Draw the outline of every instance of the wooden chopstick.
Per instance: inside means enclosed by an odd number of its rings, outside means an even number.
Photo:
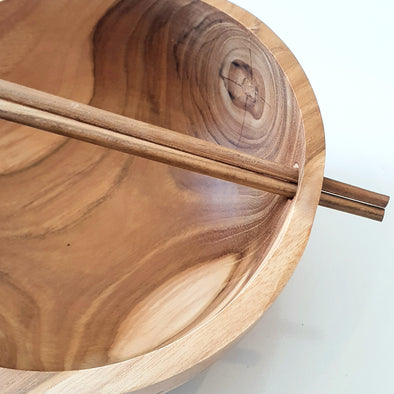
[[[146,123],[91,106],[6,81],[0,79],[0,98],[83,122],[148,141],[210,159],[235,166],[294,183],[298,183],[298,169],[269,161],[203,140],[151,124]]]
[[[322,192],[319,203],[319,205],[325,207],[344,212],[363,217],[377,221],[383,221],[385,212],[384,208],[374,206],[357,201],[324,192]]]
[[[322,190],[328,193],[338,195],[354,200],[366,203],[367,204],[379,207],[384,208],[386,207],[389,201],[389,197],[385,195],[374,192],[364,189],[348,184],[335,180],[325,177],[323,183]]]
[[[0,118],[76,139],[123,152],[135,155],[206,175],[273,193],[292,198],[296,194],[297,188],[295,184],[260,174],[213,160],[202,157],[123,134],[54,114],[5,100],[0,99]]]
[[[296,194],[296,185],[263,175],[212,160],[197,156],[171,148],[159,145],[133,137],[54,114],[0,99],[0,117],[7,120],[23,124],[105,147],[172,165],[222,179],[274,193],[290,198]],[[322,193],[320,201],[320,205],[366,217],[375,220],[382,221],[384,214],[384,209],[357,202],[333,195]]]
[[[69,118],[124,134],[203,157],[283,180],[298,183],[298,169],[266,160],[196,138],[157,126],[145,123],[87,105],[0,79],[0,98],[46,111]],[[385,208],[390,197],[324,177],[322,191],[375,206]]]
[[[0,116],[5,119],[52,132],[161,162],[251,187],[285,196],[290,198],[295,195],[297,187],[294,183],[298,182],[298,170],[229,149],[198,139],[96,108],[5,81],[0,81],[0,106]],[[385,209],[371,205],[370,201],[377,202],[381,207],[387,205],[388,197],[329,179],[328,186],[332,193],[322,192],[320,205],[382,221]],[[358,199],[364,199],[364,202],[352,201],[337,194],[345,187],[346,197],[350,197],[356,188]]]

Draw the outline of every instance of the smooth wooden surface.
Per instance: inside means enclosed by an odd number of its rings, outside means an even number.
[[[0,304],[2,319],[0,386],[3,392],[122,392],[146,388],[145,392],[168,390],[207,366],[256,321],[279,293],[291,275],[306,245],[321,190],[324,165],[324,136],[319,112],[312,90],[294,57],[272,32],[248,13],[222,0],[211,3],[237,19],[242,25],[203,2],[165,1],[103,1],[95,3],[75,1],[63,2],[14,0],[0,4],[0,17],[6,33],[0,39],[0,74],[4,78],[176,130],[187,130],[190,134],[291,166],[297,162],[301,171],[300,187],[294,201],[228,184],[125,155],[9,124],[1,124],[1,155],[8,159],[1,163],[1,291],[7,303]],[[242,94],[225,78],[238,76],[235,66],[259,88],[260,97],[248,90]],[[89,368],[81,371],[49,372],[40,371]],[[223,122],[230,126],[226,135],[221,134]],[[96,369],[89,367],[115,363]],[[28,372],[9,368],[38,370]]]
[[[0,118],[75,139],[138,156],[235,183],[291,198],[296,194],[298,179],[298,168],[286,166],[253,156],[206,141],[133,119],[122,116],[84,104],[6,81],[0,79]],[[323,206],[382,222],[385,211],[381,207],[387,206],[389,197],[324,177],[322,193],[319,204]],[[295,184],[287,182],[292,180]]]

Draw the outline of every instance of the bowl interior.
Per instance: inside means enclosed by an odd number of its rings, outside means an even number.
[[[284,198],[22,126],[2,121],[0,130],[0,367],[46,371],[89,368],[125,360],[151,351],[190,333],[225,307],[245,287],[276,243],[291,211],[291,202]],[[0,37],[0,77],[158,125],[290,166],[303,166],[305,142],[301,114],[290,85],[275,59],[253,34],[225,14],[200,1],[176,0],[104,0],[99,2],[59,0],[10,0],[0,4],[0,25],[5,29]]]

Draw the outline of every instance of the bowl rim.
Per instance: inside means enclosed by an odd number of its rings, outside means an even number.
[[[217,360],[225,350],[250,328],[258,320],[279,294],[289,279],[302,255],[308,241],[320,196],[324,173],[325,157],[325,144],[323,123],[317,101],[307,77],[293,54],[271,29],[249,12],[225,0],[201,0],[227,14],[251,32],[272,54],[286,75],[293,90],[301,112],[305,135],[305,162],[300,174],[298,193],[293,200],[285,223],[269,253],[254,276],[235,298],[224,308],[207,321],[184,336],[161,348],[125,361],[100,367],[74,371],[47,372],[39,371],[28,371],[0,368],[0,389],[19,389],[28,386],[33,387],[31,392],[43,392],[52,388],[57,392],[77,390],[79,392],[124,392],[128,391],[149,392],[164,392],[174,388],[185,382]]]

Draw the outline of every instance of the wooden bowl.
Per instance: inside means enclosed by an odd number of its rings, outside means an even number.
[[[282,42],[265,25],[245,11],[223,0],[192,1],[188,0],[6,0],[0,3],[0,77],[181,132],[301,169],[297,196],[291,200],[11,123],[0,122],[0,392],[30,392],[123,392],[141,389],[148,393],[170,390],[211,364],[261,316],[288,281],[307,243],[321,189],[325,155],[323,126],[314,94],[298,62]]]

